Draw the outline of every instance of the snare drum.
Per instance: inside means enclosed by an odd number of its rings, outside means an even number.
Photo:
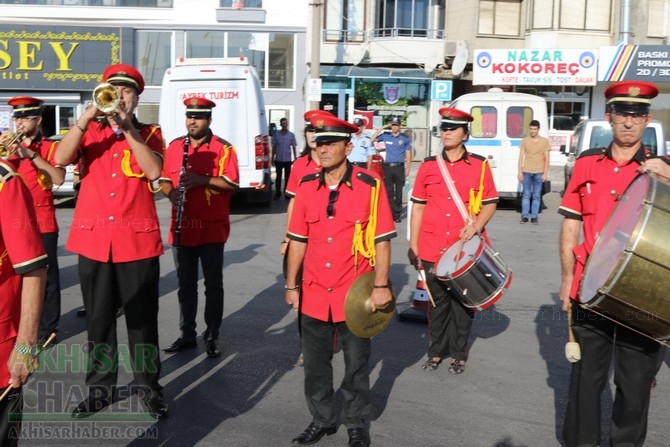
[[[512,282],[512,271],[497,252],[480,236],[477,236],[466,242],[458,241],[445,252],[434,268],[436,277],[446,283],[448,290],[455,294],[464,306],[477,310],[482,310],[494,304],[505,292]]]
[[[670,339],[670,293],[668,289],[668,280],[670,273],[670,184],[660,181],[650,175],[639,175],[628,187],[616,205],[598,237],[594,248],[586,263],[579,294],[582,307],[593,310],[617,321],[627,327],[642,333],[658,341]]]

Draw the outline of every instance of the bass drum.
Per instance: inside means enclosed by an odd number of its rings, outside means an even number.
[[[492,305],[501,298],[511,284],[512,278],[512,271],[499,254],[479,235],[466,242],[459,241],[452,245],[442,256],[434,268],[436,276],[446,284],[448,290],[466,307],[477,310],[482,310]]]
[[[580,288],[579,298],[582,307],[593,310],[617,321],[623,325],[659,341],[670,339],[670,297],[667,280],[670,274],[670,184],[658,180],[653,176],[644,174],[637,177],[628,187],[616,205],[597,239],[593,250],[587,261]]]

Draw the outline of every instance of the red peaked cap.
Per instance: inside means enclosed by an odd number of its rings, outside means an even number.
[[[352,134],[358,131],[358,127],[346,121],[340,119],[331,114],[317,114],[311,117],[311,123],[315,128],[315,133],[314,142],[328,142],[342,140],[351,138],[351,134]]]
[[[605,91],[605,95],[608,105],[621,112],[648,113],[651,103],[651,99],[655,98],[658,94],[659,90],[657,86],[649,82],[641,81],[622,81],[610,85]]]
[[[121,85],[133,87],[137,92],[138,95],[142,93],[145,85],[143,77],[138,70],[131,66],[126,64],[115,64],[108,67],[103,73],[103,81],[115,85]]]
[[[28,96],[16,96],[9,99],[7,103],[14,108],[13,113],[13,117],[34,116],[41,116],[42,112],[42,105],[44,101],[40,99]]]
[[[323,110],[317,109],[313,109],[315,110],[310,110],[305,112],[303,117],[305,122],[305,131],[309,131],[314,132],[315,128],[311,122],[312,117],[319,116],[317,115],[334,116],[330,112]]]
[[[186,107],[186,117],[197,116],[211,116],[212,110],[216,105],[213,101],[203,98],[186,98],[183,102]]]
[[[458,109],[448,107],[444,107],[439,109],[439,113],[441,117],[441,122],[440,129],[445,130],[450,129],[454,129],[459,127],[463,127],[467,129],[469,123],[473,121],[474,117],[471,115]]]

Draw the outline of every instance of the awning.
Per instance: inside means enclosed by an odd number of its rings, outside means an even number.
[[[390,78],[396,79],[433,80],[432,74],[426,74],[423,69],[393,68],[369,67],[365,67],[349,65],[345,66],[336,66],[320,65],[320,77],[332,77],[361,78],[387,80]]]

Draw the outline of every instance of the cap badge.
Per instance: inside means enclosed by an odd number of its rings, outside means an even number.
[[[447,112],[442,116],[445,118],[450,118],[451,116],[451,112],[447,111],[449,112]]]
[[[316,123],[316,127],[319,128],[323,128],[324,126],[324,121],[322,120],[318,120]]]
[[[190,102],[192,106],[193,105],[194,106],[198,104],[198,100],[196,98],[192,98]]]
[[[640,92],[640,88],[635,86],[631,87],[630,87],[628,92],[630,96],[636,97],[639,96]]]

